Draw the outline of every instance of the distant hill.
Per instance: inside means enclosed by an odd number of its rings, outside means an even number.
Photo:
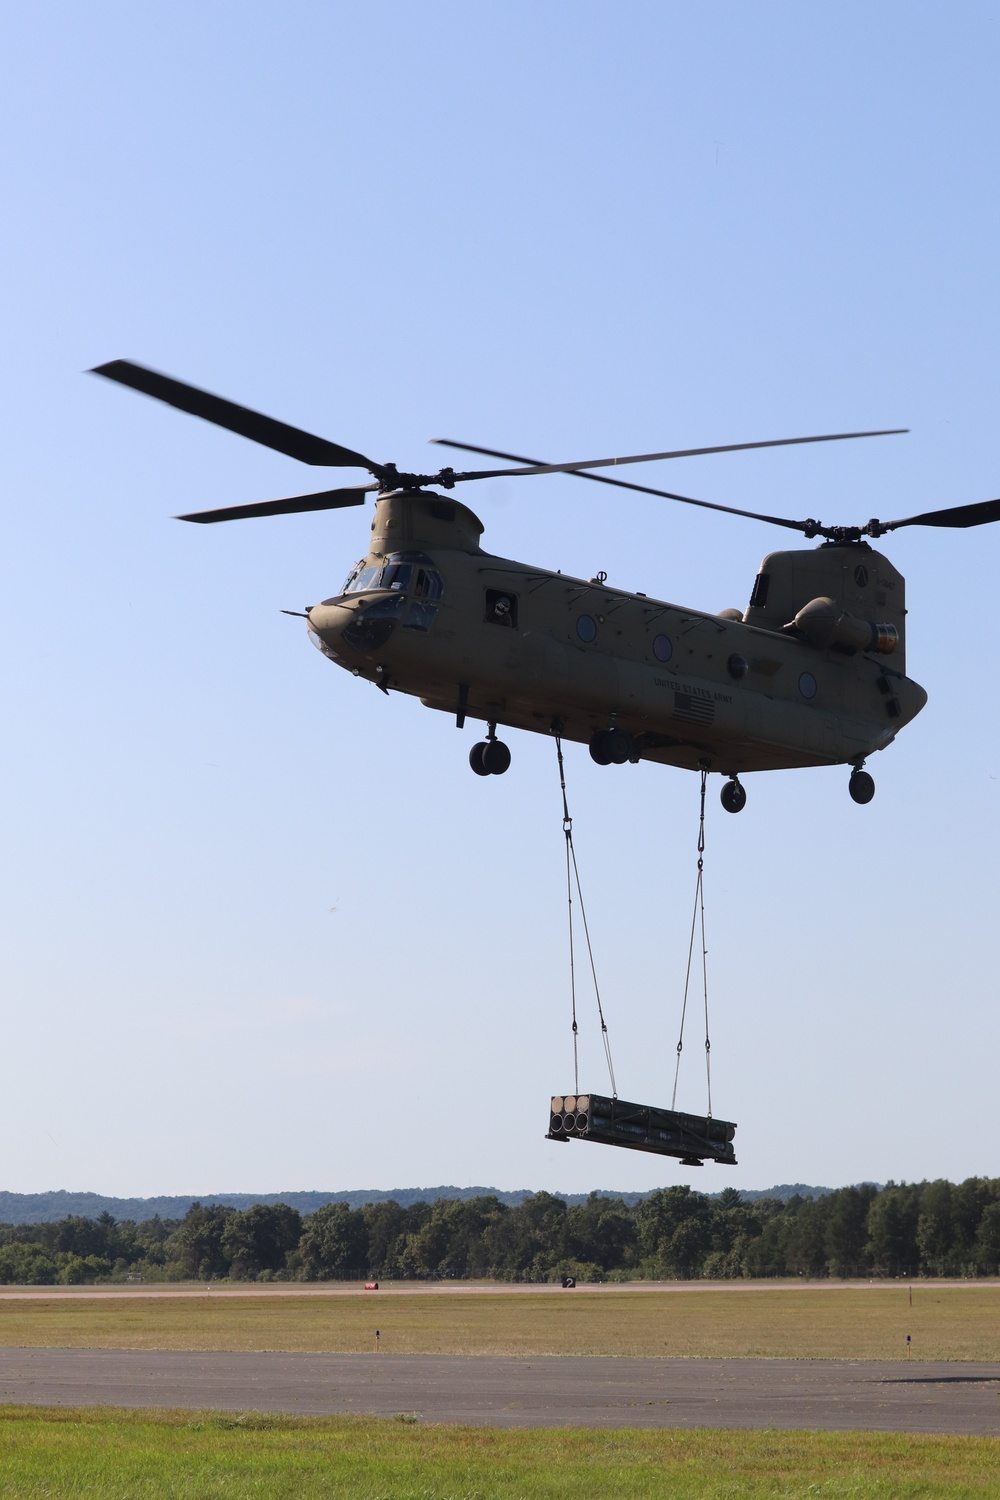
[[[194,1202],[245,1209],[255,1204],[286,1203],[306,1215],[329,1203],[344,1202],[353,1207],[393,1200],[403,1206],[443,1199],[468,1199],[492,1194],[508,1206],[518,1206],[536,1190],[526,1189],[507,1191],[480,1186],[465,1187],[447,1186],[377,1190],[318,1191],[275,1193],[230,1193],[139,1198],[118,1198],[87,1192],[54,1191],[32,1194],[0,1192],[0,1224],[33,1224],[55,1222],[72,1215],[95,1219],[104,1211],[118,1220],[181,1219]],[[785,1184],[765,1190],[739,1190],[744,1203],[766,1198],[785,1200],[796,1195],[811,1198],[827,1195],[833,1189],[801,1184]],[[597,1192],[620,1199],[632,1206],[650,1195],[646,1193],[624,1193],[606,1188]],[[571,1206],[586,1201],[588,1193],[554,1194]],[[706,1195],[718,1199],[718,1192]]]

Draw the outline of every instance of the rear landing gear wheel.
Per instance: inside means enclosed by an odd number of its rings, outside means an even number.
[[[469,763],[473,771],[479,776],[485,777],[490,774],[483,761],[483,753],[489,749],[488,742],[477,742],[469,752]]]
[[[871,802],[875,794],[875,783],[873,777],[868,773],[857,768],[851,775],[849,781],[849,792],[852,799],[860,805],[865,805]]]
[[[727,812],[735,814],[741,811],[745,806],[747,798],[746,790],[734,776],[725,783],[721,790],[720,799],[723,807]]]

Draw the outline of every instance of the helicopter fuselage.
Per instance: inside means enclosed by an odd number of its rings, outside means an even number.
[[[307,611],[313,642],[335,663],[389,691],[405,692],[463,722],[466,717],[591,744],[610,727],[628,737],[629,757],[736,776],[744,772],[830,764],[861,764],[871,753],[885,748],[926,703],[926,691],[905,675],[903,580],[887,559],[863,542],[825,545],[811,551],[772,554],[761,567],[749,608],[715,615],[609,586],[604,576],[585,580],[488,554],[478,545],[483,525],[465,505],[431,492],[382,495],[377,504],[369,553],[351,574],[343,591]]]

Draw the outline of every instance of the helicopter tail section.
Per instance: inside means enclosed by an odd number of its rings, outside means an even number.
[[[795,634],[814,647],[846,657],[871,653],[892,658],[892,668],[905,675],[905,579],[887,558],[862,541],[846,543],[827,542],[811,552],[786,551],[769,554],[762,562],[743,622],[767,630]]]

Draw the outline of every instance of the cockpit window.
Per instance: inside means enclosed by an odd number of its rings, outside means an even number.
[[[408,563],[391,562],[383,566],[377,587],[381,589],[386,589],[402,593],[406,592],[409,586],[413,571],[412,565]]]
[[[441,598],[442,590],[442,580],[436,569],[425,566],[418,569],[414,592],[416,597],[430,601],[436,601]]]
[[[431,601],[440,600],[443,589],[440,574],[426,555],[416,552],[399,552],[391,554],[378,563],[370,564],[363,560],[352,571],[344,585],[342,593],[347,594],[379,590],[387,590],[399,594],[409,593],[416,577],[412,592],[419,598]]]
[[[381,569],[379,565],[367,565],[363,564],[358,565],[348,579],[343,590],[344,594],[370,590],[378,587],[378,579]]]
[[[349,574],[340,592],[343,595],[353,591],[354,586],[357,579],[364,567],[364,558],[356,564]]]

